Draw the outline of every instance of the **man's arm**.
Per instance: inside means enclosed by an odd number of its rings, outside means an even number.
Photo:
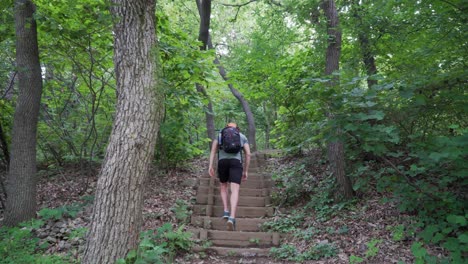
[[[246,144],[244,144],[243,148],[245,156],[245,159],[243,171],[243,180],[246,180],[248,177],[248,171],[250,163],[251,156],[250,147],[248,143]]]
[[[209,175],[212,177],[216,176],[215,175],[214,166],[213,168],[214,163],[214,159],[215,159],[218,148],[218,142],[215,138],[212,143],[212,146],[210,154],[209,165]]]

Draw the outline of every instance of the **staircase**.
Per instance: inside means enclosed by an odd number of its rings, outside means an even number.
[[[221,255],[250,257],[253,256],[264,256],[268,255],[270,247],[279,245],[280,237],[279,233],[260,232],[260,226],[266,221],[264,217],[271,217],[273,214],[273,208],[269,207],[270,201],[270,189],[272,184],[270,176],[266,176],[262,171],[262,166],[265,166],[266,155],[258,153],[252,155],[247,181],[241,183],[236,219],[236,231],[227,231],[226,226],[227,220],[221,218],[223,211],[223,207],[221,198],[219,194],[219,181],[216,177],[212,178],[207,175],[200,178],[195,205],[194,205],[191,223],[197,228],[192,230],[195,239],[210,241],[210,246],[206,248],[202,247],[195,248],[194,250],[214,252]]]

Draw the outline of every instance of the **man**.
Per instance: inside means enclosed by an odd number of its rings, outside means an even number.
[[[220,193],[224,208],[223,218],[228,220],[227,223],[227,228],[230,232],[236,229],[236,223],[235,219],[237,206],[239,197],[239,192],[241,181],[247,180],[251,154],[249,145],[246,136],[240,132],[236,123],[228,123],[226,128],[235,128],[240,135],[240,142],[242,149],[236,153],[229,153],[221,148],[222,142],[222,133],[219,134],[218,138],[213,141],[210,155],[209,168],[209,175],[214,178],[215,172],[213,165],[217,151],[219,153],[218,162],[218,175],[220,182]],[[231,193],[230,200],[230,211],[228,205],[228,184],[230,184]],[[242,150],[244,151],[244,155],[241,154]]]

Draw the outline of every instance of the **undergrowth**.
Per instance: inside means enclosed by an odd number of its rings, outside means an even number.
[[[362,198],[365,193],[374,192],[381,193],[385,201],[397,205],[401,212],[408,212],[412,215],[411,224],[406,227],[397,224],[387,231],[392,231],[392,239],[396,244],[404,239],[409,239],[411,243],[411,251],[416,263],[465,263],[468,245],[467,225],[468,213],[462,202],[455,199],[460,193],[449,194],[450,183],[459,181],[457,174],[443,173],[447,177],[446,190],[435,193],[437,188],[430,187],[429,183],[433,173],[437,170],[430,162],[440,161],[449,156],[438,153],[427,155],[422,159],[421,153],[418,163],[410,166],[394,168],[385,163],[376,163],[372,165],[350,166],[355,168],[354,173],[349,174],[355,183],[354,188]],[[273,175],[276,185],[276,192],[273,196],[274,203],[279,207],[300,204],[301,206],[290,213],[281,215],[263,225],[263,229],[272,231],[292,234],[295,239],[310,242],[314,236],[331,231],[318,229],[307,224],[305,218],[312,215],[316,222],[325,222],[344,213],[357,210],[358,198],[347,201],[340,201],[337,197],[334,177],[325,174],[325,170],[319,171],[316,167],[311,169],[310,163],[320,164],[320,158],[309,158],[296,159],[294,163],[288,160],[287,166],[280,167]],[[293,245],[287,244],[272,250],[272,256],[279,259],[285,259],[295,261],[300,261],[313,258],[308,255],[313,246],[299,252]],[[367,243],[368,250],[361,256],[351,256],[349,261],[353,263],[368,261],[377,255],[379,251],[378,244],[382,242],[379,238],[375,238]],[[435,257],[427,250],[427,246],[433,246],[442,247],[450,256]],[[447,161],[446,167],[455,162],[459,165],[464,152],[455,152],[452,160]],[[343,227],[334,232],[347,232],[347,227]],[[426,178],[421,177],[423,173],[429,174]],[[443,141],[447,145],[456,143]],[[411,177],[410,183],[404,181]],[[453,146],[454,151],[460,148]],[[455,192],[461,189],[454,187]],[[412,181],[421,185],[416,186]],[[321,255],[316,252],[313,256]]]

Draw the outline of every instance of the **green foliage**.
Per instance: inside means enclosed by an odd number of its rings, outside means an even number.
[[[319,230],[313,227],[308,227],[307,229],[303,230],[296,230],[296,232],[294,234],[295,237],[303,240],[308,242],[312,240],[315,236],[321,233],[321,230]]]
[[[166,223],[155,231],[150,230],[142,233],[141,236],[141,241],[137,250],[130,251],[125,259],[120,259],[117,263],[123,264],[136,263],[140,264],[147,263],[171,263],[177,253],[189,251],[193,245],[191,239],[192,233],[184,231],[185,226],[183,225],[173,230],[171,223]]]
[[[213,62],[213,53],[208,51],[200,51],[199,43],[182,28],[171,23],[169,15],[164,13],[164,10],[158,10],[158,34],[161,39],[159,45],[161,66],[161,84],[165,92],[165,112],[164,119],[161,125],[156,156],[162,166],[172,168],[184,161],[202,155],[209,141],[206,137],[206,129],[204,113],[208,98],[195,88],[196,84],[205,85],[214,81],[216,73]]]
[[[75,218],[77,215],[83,208],[85,206],[91,201],[88,200],[83,201],[85,202],[79,203],[75,203],[67,205],[64,205],[56,208],[50,209],[52,208],[44,208],[39,211],[38,214],[42,219],[47,220],[53,219],[54,220],[59,220],[66,217],[73,218]]]
[[[42,252],[37,250],[39,239],[33,236],[31,230],[40,226],[44,223],[39,220],[35,220],[21,224],[21,227],[0,227],[0,264],[23,263],[36,263],[53,264],[78,263],[77,261],[67,257],[55,255],[46,255]]]
[[[392,239],[395,241],[400,241],[404,239],[405,235],[405,226],[400,224],[396,226],[387,228],[387,229],[392,230]]]
[[[303,211],[293,211],[291,214],[287,215],[282,215],[278,217],[271,221],[268,221],[262,224],[262,228],[263,230],[267,230],[275,232],[287,233],[295,231],[297,228],[301,227],[304,221],[304,219],[305,215]]]
[[[375,257],[378,253],[379,251],[378,244],[382,242],[382,240],[380,239],[372,239],[372,240],[367,243],[366,242],[367,248],[365,255],[366,258],[371,258]]]
[[[177,198],[176,203],[171,209],[175,214],[176,219],[181,222],[183,223],[187,223],[190,217],[191,213],[189,210],[189,206],[184,200],[178,199]]]
[[[349,263],[352,264],[361,263],[365,260],[363,258],[353,255],[351,255],[349,259]]]
[[[309,247],[305,252],[300,252],[293,246],[288,244],[284,244],[278,248],[275,247],[270,250],[270,254],[273,258],[278,259],[286,260],[290,261],[301,262],[309,260],[317,260],[330,258],[336,256],[337,252],[336,248],[333,244],[325,243],[320,243]]]
[[[104,156],[105,144],[110,133],[114,108],[115,94],[115,82],[113,74],[112,49],[112,23],[107,1],[71,1],[34,1],[37,7],[38,39],[44,77],[41,115],[38,126],[38,147],[41,161],[62,165],[66,161],[99,160]]]
[[[307,211],[308,210],[313,210],[315,214],[315,218],[319,221],[326,221],[332,217],[338,214],[342,211],[352,207],[356,202],[355,200],[336,202],[334,189],[335,179],[329,176],[320,182],[316,188],[314,195],[312,195],[310,200],[305,207]]]
[[[313,175],[308,171],[305,163],[301,163],[286,167],[281,170],[276,172],[272,175],[272,179],[276,181],[276,186],[279,190],[271,195],[275,204],[286,205],[290,205],[295,204],[302,201],[309,196],[315,186],[314,182],[315,180]]]
[[[70,239],[77,238],[84,238],[87,232],[88,232],[88,228],[84,227],[79,227],[75,229],[73,229],[70,233],[69,237]]]
[[[310,248],[305,252],[302,254],[303,256],[302,258],[305,260],[315,260],[331,258],[337,255],[337,251],[338,251],[335,245],[334,244],[326,243],[319,243]]]
[[[270,249],[270,254],[273,258],[287,260],[295,261],[298,255],[298,252],[295,246],[288,244],[282,244],[281,247],[277,248],[278,247],[274,247]]]
[[[439,260],[435,257],[430,255],[424,247],[422,243],[418,242],[414,242],[411,247],[411,251],[415,258],[415,264],[422,264],[429,263],[434,264],[439,263],[462,263],[464,262],[460,259],[462,258],[455,259],[451,262],[445,259]]]
[[[441,220],[438,222],[434,222],[426,224],[423,229],[418,235],[425,244],[439,244],[444,248],[451,253],[450,257],[452,262],[460,262],[463,260],[463,256],[467,253],[468,243],[468,237],[466,234],[467,216],[459,215],[448,215],[445,220]],[[413,244],[414,250],[412,249],[413,254],[417,257],[426,258],[425,254],[425,249],[419,244]]]

